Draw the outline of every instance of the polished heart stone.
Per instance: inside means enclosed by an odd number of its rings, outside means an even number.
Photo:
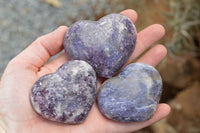
[[[83,60],[87,62],[93,67],[96,72],[98,76],[103,77],[109,78],[116,74],[120,69],[126,62],[135,48],[136,40],[136,30],[134,25],[129,18],[123,15],[119,14],[111,14],[104,17],[97,21],[88,21],[84,20],[77,22],[70,27],[66,33],[64,40],[64,47],[66,54],[71,58],[69,59],[74,59]]]
[[[98,95],[98,104],[101,111],[107,118],[118,121],[123,122],[128,122],[145,121],[149,119],[153,116],[155,112],[161,95],[162,89],[162,80],[159,73],[156,69],[149,65],[141,63],[133,63],[124,68],[120,74],[118,76],[111,78],[104,82],[100,89],[100,91]]]
[[[30,97],[31,97],[31,101],[32,105],[36,112],[46,119],[58,122],[64,123],[75,124],[83,122],[87,116],[95,100],[97,89],[97,84],[96,75],[94,70],[89,64],[84,61],[74,60],[75,61],[70,61],[61,66],[55,73],[45,75],[38,80],[33,86]]]

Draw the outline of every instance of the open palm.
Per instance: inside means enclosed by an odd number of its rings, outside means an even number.
[[[34,112],[31,105],[29,95],[30,97],[30,91],[34,83],[42,76],[46,74],[54,72],[63,64],[69,60],[64,52],[54,60],[46,64],[50,57],[57,54],[63,50],[63,41],[65,33],[67,30],[67,26],[62,26],[52,32],[46,35],[40,37],[21,53],[9,62],[0,82],[0,132],[17,133],[87,133],[104,133],[131,132],[140,129],[149,125],[167,116],[170,111],[169,105],[165,104],[159,104],[156,112],[152,119],[144,122],[122,123],[109,120],[102,115],[99,110],[96,101],[94,104],[88,116],[85,121],[81,124],[77,125],[71,125],[58,123],[49,121],[44,119]],[[164,28],[161,25],[155,24],[148,27],[142,31],[138,34],[138,38],[135,50],[129,59],[126,64],[127,65],[131,63],[152,45],[164,36],[165,32]],[[135,62],[141,62],[149,64],[155,66],[165,57],[167,52],[165,47],[161,45],[155,45],[142,56]],[[137,19],[137,15],[135,11],[131,10],[126,10],[120,13],[123,14],[130,18],[134,23]],[[98,84],[98,88],[99,88],[103,80],[99,79]]]

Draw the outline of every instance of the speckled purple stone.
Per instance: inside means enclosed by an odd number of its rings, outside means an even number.
[[[98,95],[98,104],[101,111],[107,118],[117,121],[124,122],[130,122],[145,121],[150,119],[154,114],[156,110],[162,91],[162,80],[159,73],[156,69],[149,65],[141,63],[133,63],[124,68],[124,70],[116,77],[109,79],[103,83],[103,84],[100,89],[100,91]]]
[[[135,47],[137,35],[136,30],[134,25],[129,18],[123,15],[119,14],[111,14],[104,17],[97,21],[88,21],[84,20],[77,22],[70,27],[66,33],[64,41],[64,48],[67,55],[72,59],[76,59],[83,60],[89,63],[95,70],[98,76],[102,77],[109,78],[115,75],[126,62],[130,56],[133,51]]]
[[[34,85],[32,89],[30,97],[31,97],[31,102],[36,112],[46,119],[58,122],[71,124],[75,124],[83,122],[87,116],[95,100],[97,89],[97,81],[95,72],[93,68],[87,63],[84,61],[75,60],[67,62],[63,65],[54,73],[45,75],[38,80]]]

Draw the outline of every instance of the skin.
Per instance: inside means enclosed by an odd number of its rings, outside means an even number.
[[[54,72],[63,64],[69,60],[67,56],[63,53],[54,60],[48,63],[47,62],[51,57],[57,54],[63,50],[63,41],[65,33],[67,30],[67,26],[62,26],[50,33],[42,36],[37,39],[29,46],[23,51],[8,63],[0,82],[0,132],[3,133],[48,133],[78,133],[122,133],[135,131],[150,125],[162,119],[168,115],[170,111],[170,107],[166,104],[159,104],[156,112],[154,116],[150,120],[143,122],[121,123],[106,119],[100,112],[96,102],[93,106],[88,116],[85,121],[81,124],[77,125],[69,125],[52,122],[44,119],[34,112],[31,105],[29,95],[33,84],[42,76],[46,74]],[[133,62],[139,62],[146,63],[150,65],[155,66],[166,56],[167,52],[166,48],[162,45],[157,44],[150,49],[141,57],[137,61],[136,59],[152,45],[162,38],[165,34],[165,30],[162,25],[155,24],[150,26],[139,32],[136,47],[134,52],[124,66],[125,66]],[[137,13],[134,11],[130,9],[120,12],[128,17],[135,23],[137,19]],[[98,88],[102,83],[104,79],[98,79]]]

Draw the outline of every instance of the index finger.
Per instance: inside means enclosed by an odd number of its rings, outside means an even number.
[[[127,9],[119,13],[124,15],[127,16],[134,24],[136,22],[138,17],[136,11],[135,11],[131,9]]]
[[[28,68],[30,68],[26,66],[33,66],[37,68],[39,68],[45,64],[50,58],[51,56],[55,55],[60,52],[63,48],[63,42],[64,36],[67,30],[67,27],[65,26],[61,26],[54,31],[48,34],[42,36],[37,39],[29,46],[17,56],[10,62],[16,62],[15,64],[19,65],[23,67]]]

